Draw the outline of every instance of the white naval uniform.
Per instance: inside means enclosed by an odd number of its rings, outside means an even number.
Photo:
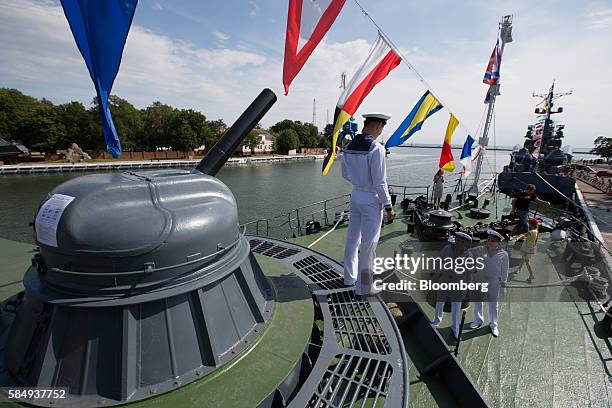
[[[492,252],[485,246],[479,246],[471,250],[474,257],[482,257],[484,260],[484,268],[480,271],[475,272],[475,282],[488,282],[488,292],[485,294],[487,299],[490,322],[491,329],[496,329],[498,325],[498,317],[499,307],[498,300],[502,291],[502,284],[507,283],[508,274],[509,260],[508,253],[500,247],[498,250]],[[483,313],[484,305],[482,301],[478,301],[474,303],[474,323],[481,324],[484,322]]]
[[[448,298],[451,302],[451,315],[452,317],[451,328],[455,336],[458,337],[460,328],[461,318],[461,301],[463,294],[458,291],[453,291],[449,293],[442,291],[438,291],[436,297],[435,318],[433,323],[436,327],[439,326],[442,320],[444,311],[444,304]],[[449,244],[440,251],[439,257],[443,259],[448,258],[471,258],[472,254],[470,249],[466,248],[461,252],[453,244]],[[464,279],[467,273],[462,274],[458,274],[453,271],[437,271],[441,276],[439,277],[441,282],[451,283]]]
[[[360,295],[373,293],[373,264],[375,256],[375,250],[379,239],[383,216],[383,207],[392,205],[386,180],[385,155],[385,150],[383,146],[375,141],[371,135],[357,135],[355,140],[351,142],[343,152],[342,163],[342,176],[353,184],[350,200],[350,217],[344,255],[344,284],[349,285],[356,284],[355,293]]]

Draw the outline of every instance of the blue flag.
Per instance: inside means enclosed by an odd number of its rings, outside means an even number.
[[[466,176],[470,174],[471,170],[472,154],[472,146],[475,140],[469,135],[468,135],[464,143],[460,158],[460,162],[464,168],[460,173],[466,174]]]
[[[97,93],[102,122],[103,130],[108,152],[114,157],[118,157],[121,153],[121,147],[108,104],[108,100],[121,60],[123,50],[138,0],[61,0],[63,9],[80,52],[84,59]]]
[[[409,114],[385,144],[386,148],[397,146],[402,144],[415,133],[420,130],[425,120],[443,107],[440,103],[428,89],[420,99]]]

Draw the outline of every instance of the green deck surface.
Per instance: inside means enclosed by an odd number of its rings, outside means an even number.
[[[465,370],[492,407],[612,407],[612,358],[610,342],[597,338],[593,332],[593,324],[604,316],[596,304],[584,301],[562,285],[538,288],[511,288],[500,308],[499,325],[501,336],[494,339],[486,325],[477,330],[470,329],[468,323],[473,320],[473,308],[469,306],[458,358]],[[410,407],[452,406],[456,405],[443,383],[435,378],[423,381],[417,380],[415,367],[423,367],[430,362],[418,342],[407,330],[403,334],[408,355],[414,367],[410,370]],[[557,282],[565,278],[562,273],[567,266],[560,255],[563,248],[551,244],[548,234],[541,234],[538,250],[531,263],[536,277],[534,284]],[[376,256],[392,256],[403,241],[412,240],[416,249],[420,243],[406,233],[406,224],[399,218],[382,229]],[[345,223],[311,248],[342,262],[347,229]],[[515,272],[509,279],[510,284],[525,285],[528,274],[525,268],[521,269],[511,260],[510,273]],[[446,314],[439,331],[450,345],[454,347],[450,329],[450,314]],[[291,241],[307,246],[318,238],[321,234],[297,237]],[[498,216],[509,211],[510,201],[501,197],[497,206]],[[422,310],[433,320],[433,306],[421,301]],[[466,226],[476,223],[462,211],[463,218],[459,221]],[[533,291],[529,297],[539,301],[525,301],[525,291]],[[511,258],[514,250],[508,248]],[[494,203],[491,211],[495,216]]]
[[[35,248],[33,245],[8,240],[0,238],[0,300],[5,299],[23,290],[22,280],[23,276],[27,269],[31,264],[32,255]]]
[[[500,305],[500,338],[493,338],[486,327],[473,331],[465,324],[459,359],[465,370],[492,407],[612,407],[612,358],[610,342],[597,338],[593,332],[593,324],[603,316],[596,303],[584,301],[561,285],[541,288],[513,288],[508,290],[507,301]],[[278,299],[269,327],[257,343],[215,374],[173,392],[131,405],[157,407],[230,406],[234,407],[253,406],[269,393],[292,367],[304,348],[309,335],[313,318],[312,301],[306,288],[286,267],[268,257],[256,256],[259,262],[274,284]],[[418,341],[405,331],[404,342],[413,366],[410,371],[410,407],[455,406],[454,402],[444,383],[434,377],[425,381],[417,380],[417,370],[430,362]],[[32,246],[0,239],[1,279],[0,294],[3,299],[19,291],[23,274],[30,263]],[[532,260],[536,277],[534,284],[556,282],[562,279],[566,265],[560,255],[562,248],[552,246],[547,234],[542,234],[537,253]],[[391,256],[403,241],[412,239],[400,217],[394,223],[382,229],[377,256]],[[312,248],[341,262],[347,230],[344,224]],[[527,277],[525,269],[518,271],[511,261],[511,284],[524,284]],[[446,314],[439,330],[450,345],[450,315]],[[307,246],[322,234],[294,238],[293,242]],[[535,291],[538,301],[518,301],[524,297],[522,291]],[[499,216],[509,210],[509,202],[501,199],[498,205]],[[434,310],[428,303],[420,303],[423,310],[432,320]],[[470,225],[476,222],[463,214],[462,224]],[[473,310],[470,306],[465,323],[472,321]]]

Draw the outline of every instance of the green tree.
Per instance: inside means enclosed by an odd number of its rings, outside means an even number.
[[[304,130],[305,135],[303,141],[301,140],[303,147],[310,147],[308,148],[316,147],[318,143],[318,128],[313,124],[309,123],[305,123],[301,126]]]
[[[83,104],[79,102],[70,102],[65,104],[59,105],[55,108],[61,122],[65,129],[64,139],[60,143],[59,148],[64,149],[73,143],[77,143],[82,149],[97,150],[104,149],[104,143],[101,133],[101,127],[99,117],[96,112],[86,110]]]
[[[15,89],[4,88],[0,88],[0,137],[25,143],[22,132],[22,128],[25,121],[30,119],[33,109],[40,104],[36,99],[26,95]]]
[[[123,150],[135,150],[142,146],[142,140],[140,140],[143,134],[143,123],[142,112],[136,108],[126,100],[116,95],[110,95],[108,103],[116,130],[120,139]],[[97,97],[92,100],[92,106],[91,110],[93,114],[97,116],[99,124],[101,123],[100,110]],[[93,143],[94,146],[101,146],[97,143]],[[101,145],[105,146],[104,140]],[[103,139],[101,133],[99,138]]]
[[[275,137],[274,142],[274,147],[276,151],[286,154],[290,150],[296,149],[300,146],[300,141],[298,135],[295,130],[291,129],[284,129],[279,135]]]
[[[41,151],[47,153],[54,153],[58,148],[65,147],[66,143],[66,130],[59,114],[55,107],[41,103],[32,110],[29,115],[24,118],[18,131],[25,146],[35,151]]]
[[[324,128],[323,133],[318,143],[318,147],[324,148],[328,149],[331,145],[331,140],[332,140],[334,124],[327,124]]]
[[[250,154],[254,154],[256,146],[261,142],[261,137],[257,131],[255,130],[251,130],[244,140],[243,145],[248,147],[252,153]]]
[[[612,138],[608,137],[600,136],[594,140],[595,147],[590,152],[596,154],[608,160],[612,157]]]
[[[203,144],[210,148],[209,143],[214,143],[214,137],[213,132],[208,123],[205,116],[201,113],[190,109],[184,109],[180,110],[177,110],[176,115],[181,118],[182,121],[188,125],[195,134],[196,143],[195,148]]]
[[[288,129],[295,130],[296,127],[294,122],[292,120],[286,119],[279,122],[278,122],[269,128],[270,132],[274,133],[272,134],[280,135],[283,131]]]
[[[197,132],[190,123],[192,112],[185,110],[176,110],[169,130],[168,139],[173,150],[180,151],[189,151],[197,147],[198,141]]]
[[[171,106],[163,104],[157,100],[142,111],[143,125],[143,130],[139,139],[142,147],[151,150],[157,147],[169,147],[173,144],[170,136],[171,132],[171,127],[176,115],[175,111]]]
[[[208,122],[208,125],[211,131],[210,135],[210,139],[205,141],[206,146],[206,150],[208,150],[220,139],[223,134],[227,131],[228,127],[222,119],[217,120]]]
[[[270,127],[270,131],[275,135],[279,135],[286,130],[293,130],[299,138],[299,147],[316,147],[318,142],[318,130],[315,125],[308,123],[303,123],[299,121],[294,121],[287,119],[285,119]]]

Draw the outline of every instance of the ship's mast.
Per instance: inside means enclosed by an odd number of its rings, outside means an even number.
[[[487,102],[488,106],[485,124],[483,130],[482,136],[480,137],[478,142],[481,147],[484,148],[488,145],[489,140],[488,135],[493,114],[496,97],[500,95],[499,88],[500,90],[499,78],[496,84],[491,84],[488,91]],[[512,42],[512,15],[507,15],[502,18],[500,33],[500,38],[502,42],[500,52],[500,58],[503,57],[504,48],[506,43]],[[478,194],[479,192],[478,184],[485,152],[483,150],[479,155],[474,173],[474,182],[469,190],[470,194]]]
[[[564,112],[560,106],[556,111],[553,112],[554,100],[563,96],[572,95],[573,91],[554,93],[555,82],[554,79],[548,94],[536,94],[535,91],[532,95],[533,97],[544,98],[544,99],[538,106],[545,102],[545,106],[542,108],[537,107],[535,111],[536,114],[546,114],[542,134],[540,152],[545,156],[549,151],[549,145],[555,136],[554,132],[555,128],[550,115]]]

